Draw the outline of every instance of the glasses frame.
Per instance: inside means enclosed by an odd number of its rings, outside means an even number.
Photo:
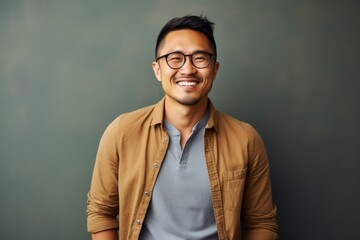
[[[172,69],[177,70],[182,68],[185,64],[187,60],[186,56],[187,57],[188,56],[190,57],[190,61],[193,66],[198,69],[202,69],[206,68],[210,65],[211,61],[211,59],[213,56],[215,60],[214,54],[208,52],[202,51],[197,51],[191,54],[185,54],[181,52],[177,51],[174,52],[170,52],[172,53],[165,54],[156,58],[156,62],[158,62],[159,59],[164,58],[165,58],[167,65]],[[184,60],[181,66],[176,68],[170,66],[170,65],[168,62],[168,56],[175,53],[180,54],[181,54],[184,56]],[[209,62],[206,66],[202,67],[198,67],[194,64],[193,59],[193,55],[198,54],[200,53],[209,55]]]

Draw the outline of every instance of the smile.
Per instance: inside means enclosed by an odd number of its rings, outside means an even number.
[[[180,81],[176,83],[181,86],[193,86],[199,83],[192,81]]]

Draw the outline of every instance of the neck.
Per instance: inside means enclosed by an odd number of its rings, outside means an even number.
[[[207,98],[194,105],[189,106],[181,104],[172,99],[165,97],[165,119],[179,130],[181,134],[181,146],[183,147],[186,141],[191,134],[194,125],[204,117],[206,113],[208,100]]]

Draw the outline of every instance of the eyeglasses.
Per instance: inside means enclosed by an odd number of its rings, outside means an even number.
[[[184,54],[181,52],[174,52],[163,55],[155,59],[157,61],[162,58],[165,58],[168,65],[171,69],[180,69],[185,64],[187,55],[188,56],[190,56],[191,63],[197,68],[202,69],[202,68],[206,68],[210,63],[213,56],[213,54],[205,52],[199,51],[196,52],[192,54]]]

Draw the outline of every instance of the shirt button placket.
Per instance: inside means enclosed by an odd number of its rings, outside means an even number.
[[[168,137],[167,136],[163,136],[162,138],[162,142],[165,143],[169,142],[168,141]],[[159,166],[159,165],[156,161],[153,165],[153,166],[156,170]]]

